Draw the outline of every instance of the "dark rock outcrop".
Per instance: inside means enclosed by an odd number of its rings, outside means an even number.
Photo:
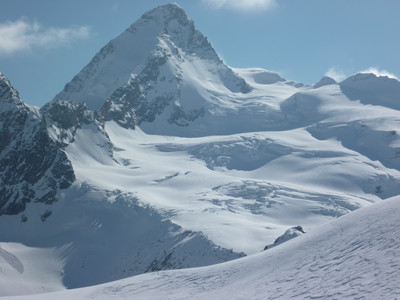
[[[47,131],[46,123],[37,109],[28,106],[21,101],[17,92],[4,75],[0,73],[0,214],[17,214],[25,210],[26,204],[30,202],[36,202],[50,204],[57,200],[57,190],[68,188],[75,179],[72,166],[63,150],[59,146],[49,135]]]
[[[292,227],[285,231],[285,233],[277,238],[274,242],[273,244],[265,246],[264,250],[266,250],[274,247],[287,241],[305,233],[305,232],[302,227],[303,226],[294,226],[296,227]]]

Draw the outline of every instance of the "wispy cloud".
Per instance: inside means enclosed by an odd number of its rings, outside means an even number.
[[[238,11],[247,12],[252,12],[271,9],[277,5],[276,0],[202,0],[205,4],[213,8],[218,9],[230,9]]]
[[[111,11],[115,13],[116,12],[119,10],[119,3],[118,2],[114,2],[111,8]]]
[[[377,76],[384,76],[395,79],[399,80],[399,78],[393,74],[385,70],[378,70],[380,69],[373,67],[371,67],[367,69],[359,72],[360,73],[371,73],[376,75]]]
[[[341,71],[336,69],[335,67],[331,67],[324,75],[334,79],[335,81],[340,82],[344,80],[347,77],[345,73]]]
[[[55,27],[45,28],[36,21],[30,22],[23,18],[14,22],[0,23],[0,55],[12,54],[18,52],[30,50],[38,48],[44,48],[48,49],[63,46],[77,40],[86,39],[90,37],[90,28],[87,26],[75,26],[68,28],[53,28]]]

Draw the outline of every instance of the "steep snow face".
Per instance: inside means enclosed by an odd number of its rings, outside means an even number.
[[[69,299],[73,298],[86,299],[124,299],[128,298],[147,299],[290,299],[309,299],[313,298],[334,299],[394,299],[400,294],[400,258],[398,254],[400,250],[400,242],[398,238],[400,234],[400,198],[396,197],[372,205],[349,214],[323,226],[316,230],[309,232],[267,251],[233,261],[209,267],[161,272],[142,275],[98,286],[26,297],[21,299]]]
[[[39,111],[35,108],[29,107],[20,100],[17,92],[4,75],[0,73],[0,214],[17,214],[24,211],[28,202],[36,202],[50,204],[57,200],[57,190],[69,187],[75,178],[72,167],[65,154],[48,135],[45,123]],[[42,209],[42,218],[46,218],[46,212]],[[22,220],[26,222],[26,216],[22,216]]]
[[[400,102],[399,98],[400,92],[400,81],[394,78],[390,78],[386,76],[380,76],[370,73],[360,73],[346,79],[342,82],[340,84],[341,89],[346,96],[353,100],[358,100],[362,103],[385,106],[393,109],[400,110]]]
[[[136,76],[132,76],[127,85],[115,91],[107,101],[101,110],[106,120],[113,120],[127,128],[133,128],[136,124],[149,133],[184,136],[203,136],[208,134],[224,132],[222,128],[230,128],[226,121],[231,117],[240,117],[236,104],[238,95],[249,90],[246,83],[231,70],[221,63],[202,59],[195,56],[188,56],[174,45],[167,36],[166,40],[160,40],[157,51],[153,52],[141,73]],[[237,125],[228,132],[236,132]]]
[[[159,69],[168,61],[175,61],[175,66],[171,71],[175,73],[176,62],[191,58],[195,58],[221,67],[220,72],[222,76],[227,73],[234,78],[233,88],[237,90],[236,85],[245,85],[244,80],[233,73],[229,68],[224,65],[205,37],[195,29],[193,22],[189,20],[182,8],[175,4],[167,4],[156,8],[148,12],[118,37],[113,40],[100,50],[88,65],[69,83],[65,86],[64,90],[57,95],[55,99],[78,101],[87,103],[89,108],[93,110],[100,110],[106,100],[118,89],[126,85],[128,90],[134,89],[131,85],[138,85],[138,90],[130,92],[137,96],[141,89],[150,89],[146,85],[156,80]],[[174,82],[169,82],[173,89],[179,89],[179,85]],[[140,99],[129,98],[124,101],[134,102]],[[128,104],[136,109],[138,104]],[[132,77],[139,77],[132,84]],[[122,96],[121,90],[116,93]],[[149,106],[153,99],[149,99]],[[148,96],[145,90],[144,96]],[[116,109],[117,103],[112,109]],[[153,85],[153,89],[157,88]]]
[[[15,294],[24,295],[43,293],[64,289],[62,282],[63,267],[65,262],[60,256],[62,249],[46,249],[27,247],[22,244],[14,243],[0,243],[0,297],[17,295]]]

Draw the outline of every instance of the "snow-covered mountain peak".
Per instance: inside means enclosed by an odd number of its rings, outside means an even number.
[[[361,103],[385,106],[393,109],[400,110],[400,102],[398,96],[400,93],[400,80],[386,76],[382,76],[372,73],[358,73],[348,78],[340,83],[341,91],[349,98],[353,100],[360,100]]]
[[[0,108],[0,112],[8,111],[9,110],[13,108],[20,107],[25,107],[26,105],[20,100],[18,90],[14,89],[10,82],[4,74],[0,72],[0,101],[1,105]]]
[[[386,75],[383,75],[374,73],[360,72],[349,77],[339,84],[343,86],[348,86],[350,85],[360,87],[360,88],[373,90],[379,88],[377,89],[397,88],[400,86],[400,82],[397,78]]]
[[[382,74],[370,72],[365,71],[367,72],[360,72],[353,75],[348,78],[349,80],[350,78],[353,82],[365,80],[372,80],[391,81],[395,81],[400,82],[398,79],[388,74]]]
[[[147,31],[151,28],[155,29],[155,34],[158,38],[170,40],[178,47],[186,53],[198,56],[202,58],[220,61],[219,57],[203,35],[195,29],[194,22],[188,18],[184,10],[177,3],[171,3],[159,6],[146,13],[137,21],[128,28],[127,32],[134,34],[140,31]]]
[[[18,93],[11,85],[11,84],[7,78],[4,74],[0,72],[0,99],[4,100],[3,99],[7,96],[10,96],[16,98],[18,97]]]
[[[184,10],[176,3],[169,3],[164,5],[161,5],[147,12],[143,15],[139,21],[132,25],[133,29],[135,24],[151,21],[163,24],[165,25],[174,21],[178,22],[181,26],[193,25],[193,23],[187,16]]]
[[[182,8],[175,4],[167,4],[156,8],[146,13],[119,36],[107,44],[77,76],[57,95],[53,101],[62,100],[86,103],[89,109],[99,112],[105,121],[112,120],[127,128],[133,128],[137,125],[146,125],[143,129],[147,132],[162,134],[193,136],[208,134],[209,130],[204,125],[210,122],[206,119],[230,113],[238,114],[236,106],[238,102],[236,98],[253,90],[243,77],[224,64],[205,36],[197,30]],[[266,74],[274,82],[285,80],[276,74]],[[228,95],[228,99],[223,99],[218,95]],[[214,128],[221,128],[220,119],[217,124]],[[196,121],[198,125],[188,126]]]
[[[195,29],[193,21],[189,19],[183,9],[176,4],[172,3],[158,7],[146,13],[119,36],[112,40],[100,50],[86,67],[72,79],[56,97],[55,100],[66,100],[86,103],[90,109],[98,111],[107,99],[119,88],[127,84],[132,75],[139,75],[154,58],[154,53],[164,49],[164,56],[178,56],[185,55],[187,59],[198,59],[212,62],[217,65],[223,65],[223,63],[204,35]]]
[[[324,76],[319,82],[314,85],[314,88],[317,88],[328,85],[334,84],[338,83],[332,78],[327,76]]]

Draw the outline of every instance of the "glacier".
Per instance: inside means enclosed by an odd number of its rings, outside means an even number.
[[[54,100],[39,108],[24,104],[4,74],[0,75],[0,269],[0,296],[27,295],[69,289],[48,296],[85,298],[132,297],[161,299],[192,298],[293,298],[320,297],[329,299],[372,295],[383,297],[396,296],[396,280],[387,281],[398,265],[395,254],[398,247],[394,239],[398,196],[400,192],[400,116],[398,103],[400,80],[361,72],[339,82],[325,76],[312,87],[286,80],[277,73],[259,68],[232,68],[225,64],[202,33],[197,30],[182,8],[174,3],[160,6],[146,13],[123,33],[111,41],[55,96]],[[300,225],[307,233],[264,252],[260,252],[290,228]],[[382,253],[376,240],[381,236],[387,242],[388,252]],[[363,276],[381,261],[378,275]],[[350,272],[357,262],[362,267],[359,272]],[[186,269],[181,271],[162,271],[171,269]]]

